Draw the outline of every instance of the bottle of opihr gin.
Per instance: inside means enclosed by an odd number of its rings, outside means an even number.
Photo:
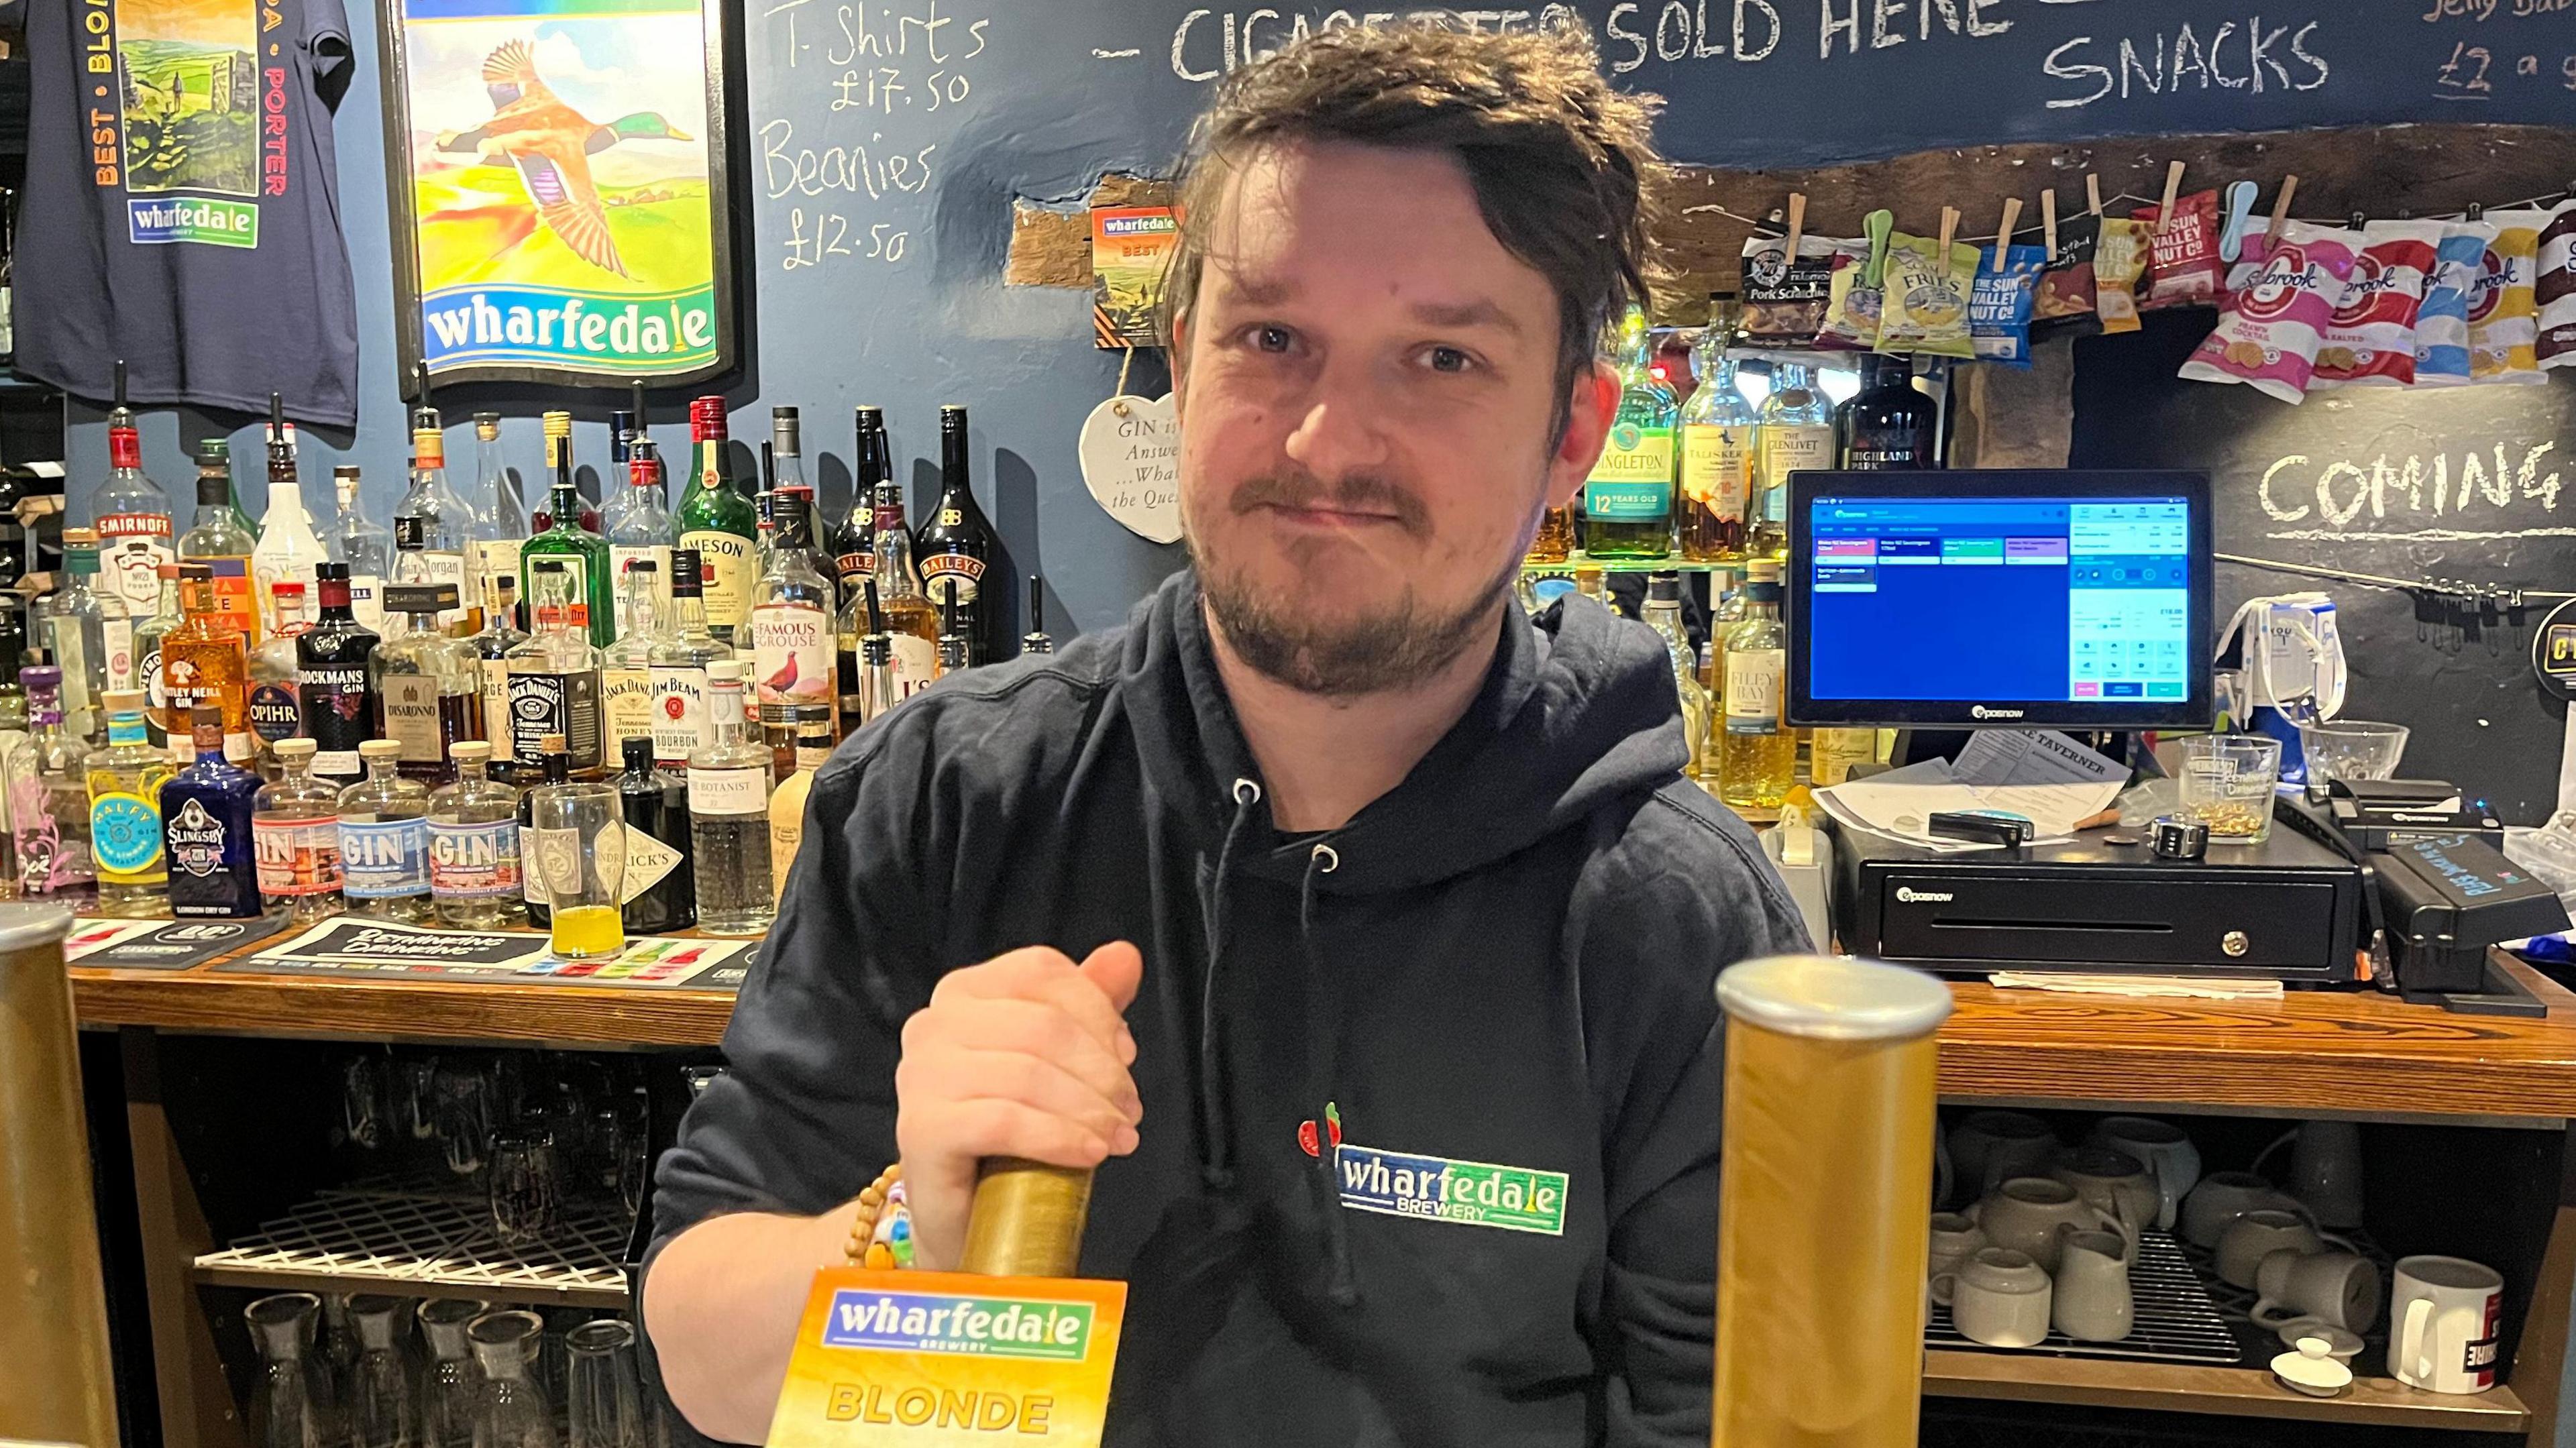
[[[370,693],[367,660],[380,642],[378,635],[358,624],[351,611],[345,565],[325,563],[318,567],[321,614],[315,625],[296,638],[298,680],[305,735],[318,743],[313,772],[321,779],[343,785],[354,783],[363,772],[358,752],[360,744],[378,732],[379,723]]]
[[[1670,554],[1679,406],[1673,389],[1652,371],[1652,344],[1642,309],[1631,304],[1621,326],[1620,401],[1606,442],[1584,488],[1585,550],[1592,558],[1661,558]]]
[[[107,694],[108,746],[91,753],[86,764],[89,801],[89,831],[99,884],[98,913],[114,918],[146,918],[160,914],[166,905],[167,869],[159,791],[172,772],[169,754],[150,745],[144,721],[145,697],[140,691],[120,690]]]
[[[259,646],[249,659],[248,718],[252,745],[258,757],[248,765],[267,778],[277,777],[275,744],[302,731],[302,710],[295,639],[312,626],[305,607],[305,586],[299,583],[279,583],[272,592],[283,632]]]
[[[344,892],[353,914],[417,924],[435,923],[429,866],[428,789],[419,782],[398,777],[400,745],[391,739],[369,739],[359,747],[368,777],[342,791],[337,803]]]
[[[525,920],[517,815],[520,789],[487,776],[491,745],[471,740],[454,744],[452,752],[459,778],[433,793],[428,806],[431,890],[440,923],[460,929],[484,930],[516,926]]]
[[[170,913],[179,918],[250,918],[262,913],[262,899],[254,862],[253,838],[255,798],[262,785],[257,776],[224,758],[225,722],[219,707],[200,705],[192,711],[194,759],[162,785],[160,800],[168,859]]]
[[[343,912],[338,831],[338,788],[315,778],[311,770],[316,747],[310,738],[283,738],[273,747],[281,777],[256,792],[251,824],[258,886],[266,906],[284,909],[290,924],[305,925]]]

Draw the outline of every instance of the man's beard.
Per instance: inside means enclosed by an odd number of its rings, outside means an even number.
[[[1419,686],[1453,662],[1481,631],[1491,628],[1494,609],[1518,567],[1517,557],[1452,612],[1433,612],[1409,584],[1389,609],[1343,622],[1326,622],[1300,610],[1298,596],[1268,597],[1242,569],[1232,567],[1196,529],[1185,537],[1210,614],[1241,662],[1273,681],[1311,695],[1346,698]],[[1411,495],[1375,477],[1348,478],[1329,491],[1309,478],[1272,476],[1243,483],[1225,506],[1238,516],[1269,504],[1296,505],[1329,495],[1344,503],[1386,503],[1396,508],[1399,526],[1418,542],[1429,537],[1428,518]]]

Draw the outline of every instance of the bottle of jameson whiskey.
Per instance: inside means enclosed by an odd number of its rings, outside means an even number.
[[[731,648],[750,644],[748,625],[752,591],[757,579],[752,560],[758,520],[753,506],[732,476],[727,456],[728,426],[723,397],[707,395],[691,402],[691,417],[696,456],[677,514],[678,546],[699,554],[703,606],[710,634]]]
[[[954,598],[957,629],[967,640],[970,665],[990,661],[990,613],[999,590],[987,587],[987,571],[1001,553],[1000,540],[974,498],[970,484],[970,451],[967,409],[950,404],[941,408],[942,494],[915,540],[914,550],[924,589],[935,606]]]
[[[357,622],[352,611],[347,565],[327,562],[316,566],[320,605],[319,621],[296,637],[297,674],[304,733],[317,743],[312,772],[316,778],[344,786],[356,783],[365,773],[358,751],[364,741],[379,734],[379,723],[369,690],[368,660],[381,638]]]

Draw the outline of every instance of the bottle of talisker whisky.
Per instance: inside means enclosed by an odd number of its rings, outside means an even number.
[[[951,405],[942,407],[942,494],[915,540],[915,554],[925,590],[934,605],[955,598],[957,631],[967,638],[970,664],[988,662],[991,652],[986,573],[1001,551],[999,538],[974,499],[970,484],[970,453],[967,411],[963,406]]]

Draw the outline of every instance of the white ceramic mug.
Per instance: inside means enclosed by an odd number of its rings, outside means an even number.
[[[2134,1241],[2137,1225],[2085,1201],[2071,1185],[2048,1177],[2019,1177],[2006,1181],[1967,1211],[1993,1245],[2029,1255],[2044,1271],[2056,1272],[2062,1253],[2065,1233],[2106,1228]]]
[[[2257,1171],[2285,1145],[2291,1148],[2287,1190],[2309,1208],[2321,1227],[2348,1228],[2360,1226],[2363,1213],[2360,1127],[2350,1122],[2313,1121],[2275,1140],[2258,1155],[2253,1165]]]
[[[2284,1249],[2306,1257],[2324,1252],[2328,1245],[2354,1251],[2351,1243],[2320,1232],[2303,1208],[2263,1207],[2244,1213],[2227,1225],[2215,1249],[2215,1272],[2227,1284],[2249,1290],[2257,1288],[2258,1269],[2267,1257]]]
[[[2092,1130],[2093,1142],[2124,1152],[2147,1166],[2157,1179],[2161,1206],[2153,1225],[2160,1230],[2173,1230],[2181,1204],[2200,1180],[2202,1163],[2196,1147],[2185,1133],[2166,1122],[2144,1117],[2117,1116],[2101,1119]]]
[[[2115,1148],[2089,1144],[2062,1152],[2050,1175],[2072,1187],[2088,1202],[2142,1229],[2154,1224],[2162,1212],[2161,1194],[2157,1177],[2136,1158]]]
[[[2503,1278],[2491,1268],[2460,1258],[2426,1255],[2403,1258],[2396,1263],[2388,1356],[2392,1375],[2412,1386],[2441,1393],[2470,1394],[2487,1391],[2496,1384]]]
[[[2130,1248],[2126,1239],[2112,1231],[2083,1231],[2065,1235],[2060,1266],[2053,1278],[2052,1321],[2057,1330],[2075,1341],[2107,1342],[2125,1339],[2134,1328],[2134,1300],[2129,1276]]]
[[[2268,1180],[2249,1172],[2217,1172],[2204,1177],[2184,1201],[2178,1218],[2178,1232],[2185,1240],[2204,1249],[2215,1250],[2228,1224],[2250,1211],[2263,1209],[2288,1210],[2305,1215],[2305,1209],[2293,1198],[2273,1187]]]
[[[2049,1274],[2024,1253],[1989,1246],[1975,1253],[1955,1270],[1932,1279],[1933,1299],[1950,1307],[1954,1324],[1963,1335],[1985,1346],[2015,1348],[2036,1346],[2046,1337],[2051,1319],[2053,1288]]]
[[[1970,1201],[1980,1199],[2011,1178],[2046,1174],[2059,1145],[2053,1133],[2040,1119],[2020,1112],[1983,1110],[1970,1113],[1948,1134],[1947,1143],[1952,1160],[1954,1189]]]
[[[2381,1283],[2378,1267],[2366,1257],[2345,1250],[2310,1254],[2284,1248],[2266,1255],[2258,1265],[2254,1280],[2259,1299],[2249,1315],[2257,1324],[2278,1330],[2294,1319],[2318,1322],[2356,1334],[2366,1333],[2376,1324]]]

